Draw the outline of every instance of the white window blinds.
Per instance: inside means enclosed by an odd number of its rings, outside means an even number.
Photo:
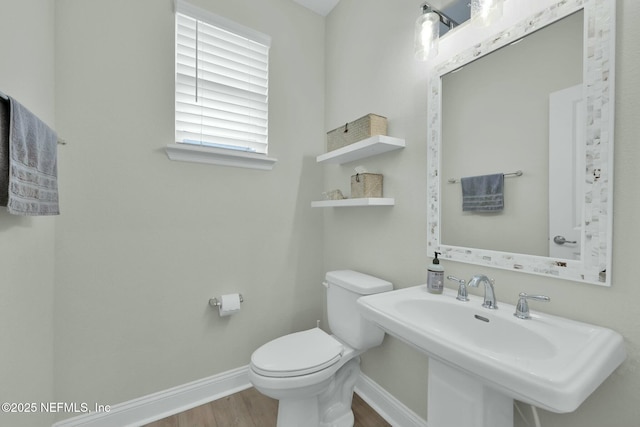
[[[268,142],[268,57],[270,41],[269,37],[178,0],[176,22],[176,142],[216,147],[266,154]]]

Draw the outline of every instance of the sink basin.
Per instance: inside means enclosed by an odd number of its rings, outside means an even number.
[[[416,325],[430,325],[435,331],[454,343],[459,343],[470,351],[477,351],[481,349],[489,357],[521,361],[528,360],[544,360],[554,358],[558,353],[554,344],[537,330],[533,330],[511,319],[484,312],[481,307],[473,307],[466,304],[457,304],[448,299],[451,304],[444,303],[438,299],[405,300],[399,301],[393,306],[396,310]],[[569,340],[574,338],[570,333],[563,337]]]
[[[573,412],[624,360],[626,356],[622,335],[612,330],[555,316],[535,312],[535,303],[532,304],[532,318],[525,320],[514,317],[515,306],[499,302],[497,310],[490,310],[481,306],[483,298],[472,295],[467,303],[456,300],[456,292],[446,288],[442,295],[429,294],[423,285],[415,287],[362,297],[357,302],[364,317],[372,321],[388,333],[411,345],[439,362],[467,375],[512,399],[517,399],[557,413]]]

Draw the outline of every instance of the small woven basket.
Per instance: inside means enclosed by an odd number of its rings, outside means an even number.
[[[355,175],[351,176],[351,198],[356,198],[383,197],[383,174],[361,173]]]
[[[376,135],[387,135],[387,121],[386,117],[381,116],[374,114],[369,114],[354,121],[348,123],[327,133],[327,152],[332,151]]]

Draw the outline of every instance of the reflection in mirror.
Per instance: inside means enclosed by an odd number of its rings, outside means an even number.
[[[431,64],[428,103],[428,190],[429,194],[428,251],[440,251],[444,259],[610,286],[613,149],[613,101],[615,34],[615,0],[511,0],[505,3],[505,16],[500,24],[483,32],[465,24],[442,39],[439,62]],[[463,212],[460,177],[514,172],[522,169],[523,176],[504,178],[504,209],[498,213]],[[569,224],[556,229],[556,222]],[[562,177],[554,177],[559,169]]]
[[[443,180],[441,188],[442,217],[441,242],[446,245],[470,247],[543,256],[549,256],[549,187],[559,187],[572,181],[560,179],[555,182],[549,180],[549,102],[550,94],[582,83],[583,15],[580,11],[447,74],[442,77],[442,166]],[[447,179],[507,172],[524,170],[522,177],[506,177],[504,184],[504,209],[490,213],[462,212],[462,194],[460,182],[449,184]],[[579,253],[578,244],[566,244],[575,247]],[[557,233],[570,235],[569,230]]]

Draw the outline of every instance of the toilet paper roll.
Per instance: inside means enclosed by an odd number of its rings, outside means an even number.
[[[218,307],[220,316],[223,317],[231,315],[240,311],[240,305],[241,303],[239,294],[236,293],[234,294],[221,295],[220,300],[221,305]]]

